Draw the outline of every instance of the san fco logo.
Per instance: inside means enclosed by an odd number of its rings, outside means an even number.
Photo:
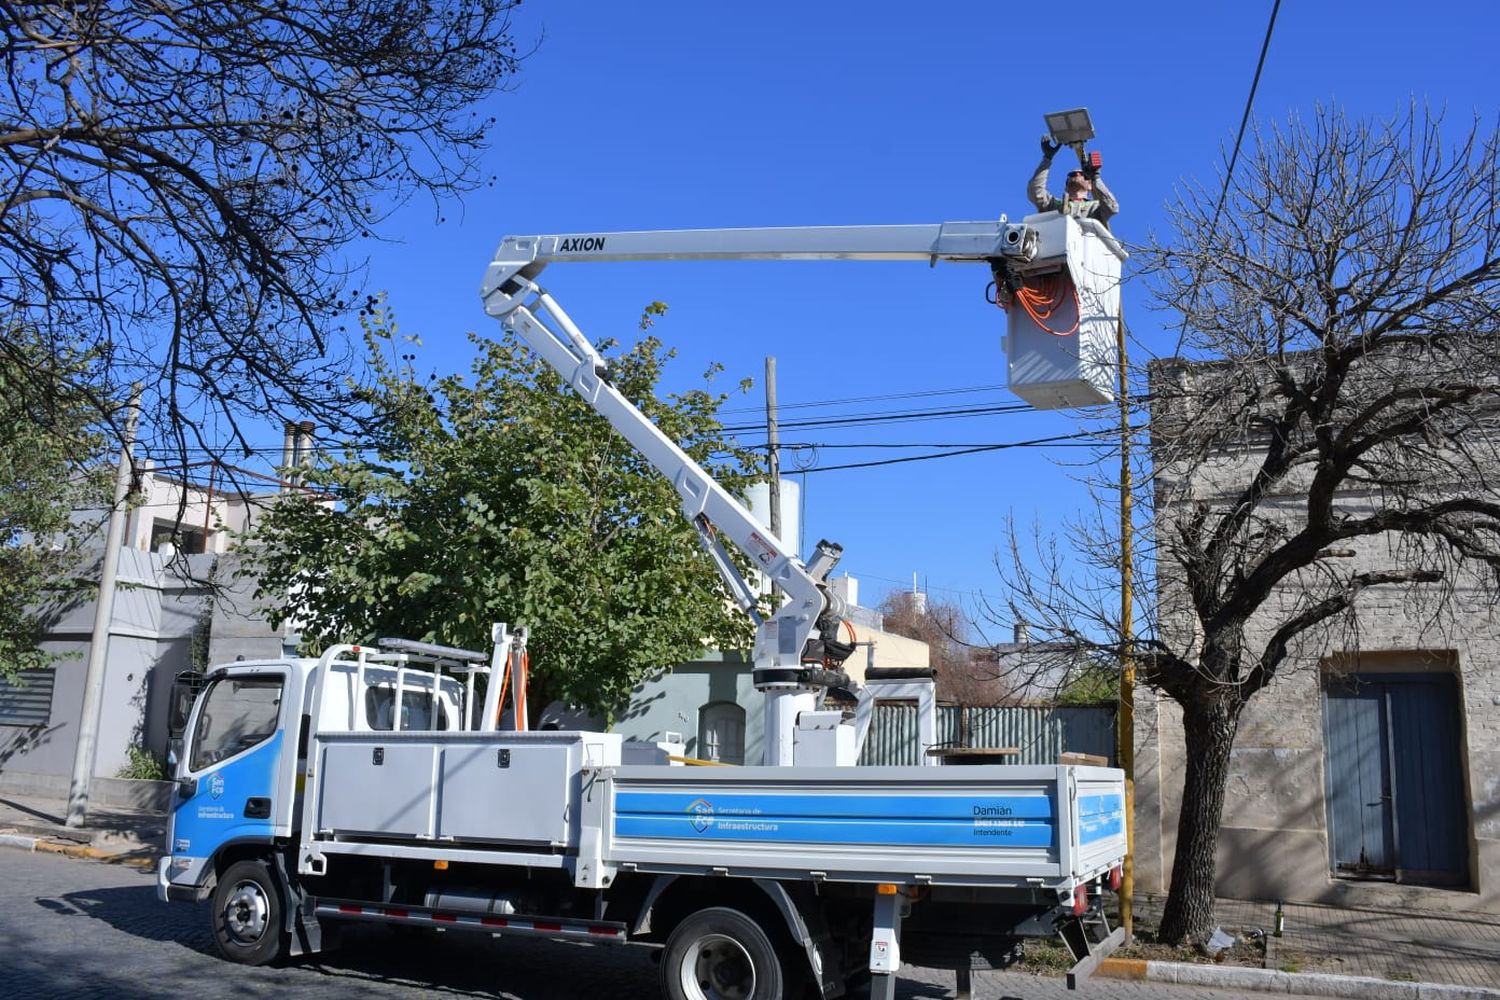
[[[211,798],[216,800],[221,798],[224,792],[225,784],[224,779],[221,773],[216,772],[209,778],[209,791]]]
[[[712,804],[704,799],[697,799],[688,805],[686,811],[690,817],[691,824],[695,831],[701,834],[707,831],[714,821],[714,810]]]
[[[605,248],[605,237],[588,236],[586,237],[573,237],[560,239],[558,246],[558,252],[563,253],[601,251]]]

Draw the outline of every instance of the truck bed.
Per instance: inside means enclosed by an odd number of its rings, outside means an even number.
[[[590,733],[362,733],[318,734],[313,839],[324,853],[364,852],[374,845],[400,845],[445,856],[514,852],[549,855],[574,869],[581,883],[604,884],[615,871],[671,872],[940,885],[1062,887],[1094,876],[1118,863],[1125,853],[1123,776],[1119,770],[1084,766],[865,767],[824,768],[619,766],[619,736]]]

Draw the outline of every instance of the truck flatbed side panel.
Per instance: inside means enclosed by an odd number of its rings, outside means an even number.
[[[1126,853],[1125,805],[1123,784],[1119,771],[1105,768],[1080,767],[1075,770],[1079,833],[1078,864],[1083,867],[1095,867],[1112,863]]]
[[[1039,879],[1051,885],[1077,873],[1066,861],[1076,854],[1078,815],[1064,782],[1067,768],[986,766],[958,768],[619,768],[611,776],[606,861],[646,868],[674,865],[711,869],[774,868],[824,873],[829,879],[868,877],[874,871],[897,881],[928,880],[953,884],[1012,884]],[[1121,790],[1120,780],[1101,773],[1097,797]],[[1090,803],[1102,825],[1111,822],[1109,803]]]

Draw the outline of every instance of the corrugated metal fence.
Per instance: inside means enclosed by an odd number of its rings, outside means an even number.
[[[1115,762],[1115,708],[1111,705],[1093,706],[982,706],[939,706],[937,710],[937,739],[940,746],[986,748],[1014,747],[1020,750],[1020,755],[1006,762],[1022,764],[1055,764],[1062,752],[1081,752],[1104,756]],[[886,702],[877,706],[859,763],[863,765],[917,765],[920,761],[916,705]]]

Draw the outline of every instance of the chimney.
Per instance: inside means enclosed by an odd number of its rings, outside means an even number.
[[[280,488],[284,491],[302,483],[302,478],[296,470],[311,464],[314,444],[313,433],[317,425],[312,421],[305,420],[298,422],[288,421],[284,423],[284,441],[281,465],[286,469],[286,483]]]
[[[283,449],[280,463],[283,469],[288,469],[295,464],[294,460],[298,427],[294,422],[288,421],[284,423],[284,438]],[[284,492],[289,488],[289,483],[285,481],[280,489]],[[292,474],[288,471],[284,474],[289,478]]]
[[[315,422],[303,420],[297,424],[297,433],[294,449],[293,464],[302,467],[310,464],[313,448],[313,433],[316,427]]]
[[[1013,627],[1013,640],[1015,645],[1022,646],[1029,644],[1029,624],[1023,621],[1017,621]]]

